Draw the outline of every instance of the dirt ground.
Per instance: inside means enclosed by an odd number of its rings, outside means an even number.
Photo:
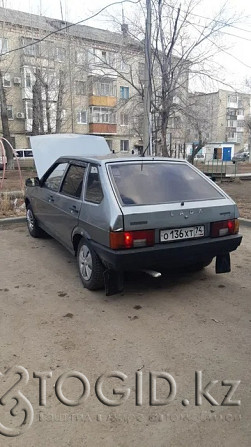
[[[214,263],[202,271],[193,274],[185,273],[157,279],[141,274],[128,275],[123,294],[106,297],[103,291],[90,292],[82,287],[77,271],[76,260],[53,239],[31,239],[24,224],[16,227],[0,227],[1,246],[0,319],[0,371],[3,375],[8,368],[20,365],[29,372],[28,384],[23,380],[6,395],[6,405],[0,405],[0,422],[7,427],[17,427],[23,420],[22,406],[17,408],[17,417],[11,416],[10,410],[15,404],[14,398],[19,389],[32,405],[35,414],[31,427],[22,426],[23,435],[11,438],[0,435],[0,445],[4,447],[172,447],[250,447],[250,414],[251,410],[250,389],[250,290],[251,230],[242,226],[243,241],[239,249],[231,255],[233,271],[229,274],[215,275]],[[90,396],[75,406],[64,405],[56,396],[55,390],[57,379],[70,371],[83,373],[90,383]],[[168,405],[149,405],[149,372],[167,372],[174,380],[177,389],[172,385],[173,395]],[[201,405],[195,405],[195,371],[202,371],[202,387],[204,391],[209,381],[217,381],[207,390],[218,404],[212,406],[203,395]],[[100,375],[116,371],[125,374],[124,379],[106,378],[103,384],[103,394],[119,406],[107,406],[99,400],[95,391],[95,384]],[[62,395],[77,402],[84,388],[78,379],[68,378],[64,382]],[[231,387],[221,385],[224,380],[228,383],[232,381],[241,381],[230,400],[237,402],[234,406],[222,405],[223,399]],[[170,390],[167,380],[157,379],[157,398],[165,402]],[[36,375],[40,372],[47,372],[44,404],[39,403],[39,381]],[[142,405],[136,405],[136,373],[142,373]],[[0,379],[0,398],[19,378],[13,376],[7,386]],[[130,395],[125,396],[126,390],[130,390]]]
[[[233,181],[226,181],[217,184],[231,197],[235,200],[239,208],[240,213],[240,217],[244,218],[251,219],[251,180],[237,180]],[[20,182],[19,174],[17,170],[13,171],[7,171],[5,177],[3,191],[17,191],[21,189]],[[18,215],[24,215],[26,210],[22,208],[22,200],[18,200],[16,207],[13,207],[13,203],[8,205],[9,204],[0,205],[0,217],[8,217]],[[36,176],[36,170],[23,170],[22,172],[23,184],[26,178]],[[239,172],[251,172],[251,164],[243,164],[239,167]],[[0,172],[0,181],[1,183],[2,172]]]

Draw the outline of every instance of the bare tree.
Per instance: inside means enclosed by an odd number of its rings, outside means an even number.
[[[177,7],[177,2],[173,0],[151,0],[152,18],[152,63],[151,67],[152,95],[151,108],[153,116],[153,122],[157,124],[154,130],[156,143],[160,146],[160,150],[164,156],[172,156],[172,147],[169,133],[170,120],[176,116],[189,115],[187,98],[189,81],[201,80],[206,78],[212,80],[219,81],[218,73],[219,69],[214,61],[215,55],[224,49],[220,39],[223,29],[239,21],[236,16],[226,17],[226,6],[220,8],[218,13],[210,19],[204,18],[196,15],[196,8],[201,1],[189,0],[182,2],[181,6]],[[129,23],[132,30],[130,37],[138,42],[138,48],[139,52],[143,50],[142,43],[142,28],[139,24],[144,21],[137,19],[137,23],[132,19]],[[140,83],[133,74],[133,69],[126,75],[120,71],[119,75],[126,79],[143,98],[144,82]]]
[[[9,126],[8,115],[7,107],[6,96],[3,84],[3,77],[1,69],[0,71],[0,95],[1,113],[2,129],[3,137],[10,142],[11,138]],[[14,165],[13,158],[13,153],[9,145],[4,141],[3,143],[5,148],[7,159],[7,168],[9,169],[13,169]]]

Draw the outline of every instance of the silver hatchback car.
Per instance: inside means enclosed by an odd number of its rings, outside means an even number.
[[[186,267],[190,269],[200,269],[210,264],[216,256],[216,273],[230,272],[230,252],[235,250],[240,244],[242,238],[239,234],[238,211],[236,204],[221,188],[185,160],[149,157],[118,158],[109,153],[104,156],[63,156],[54,161],[40,178],[27,179],[25,196],[28,230],[33,237],[38,237],[45,231],[61,243],[76,256],[81,280],[86,288],[94,290],[105,286],[106,294],[110,295],[123,290],[123,272],[131,270],[144,270],[160,272],[175,268]]]

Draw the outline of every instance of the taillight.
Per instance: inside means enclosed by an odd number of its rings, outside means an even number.
[[[213,237],[218,237],[227,235],[232,234],[237,234],[239,231],[239,223],[238,219],[234,219],[232,220],[220,221],[211,223],[211,227],[210,236]]]
[[[115,249],[124,249],[137,248],[154,245],[154,230],[143,230],[141,231],[119,232],[110,232],[110,248]]]

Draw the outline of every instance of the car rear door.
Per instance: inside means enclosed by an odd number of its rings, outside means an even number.
[[[56,230],[57,230],[56,238],[69,249],[72,250],[72,232],[78,223],[79,215],[82,203],[82,191],[85,178],[87,164],[79,162],[70,164],[62,183],[59,192],[56,194],[55,205],[57,216]]]

